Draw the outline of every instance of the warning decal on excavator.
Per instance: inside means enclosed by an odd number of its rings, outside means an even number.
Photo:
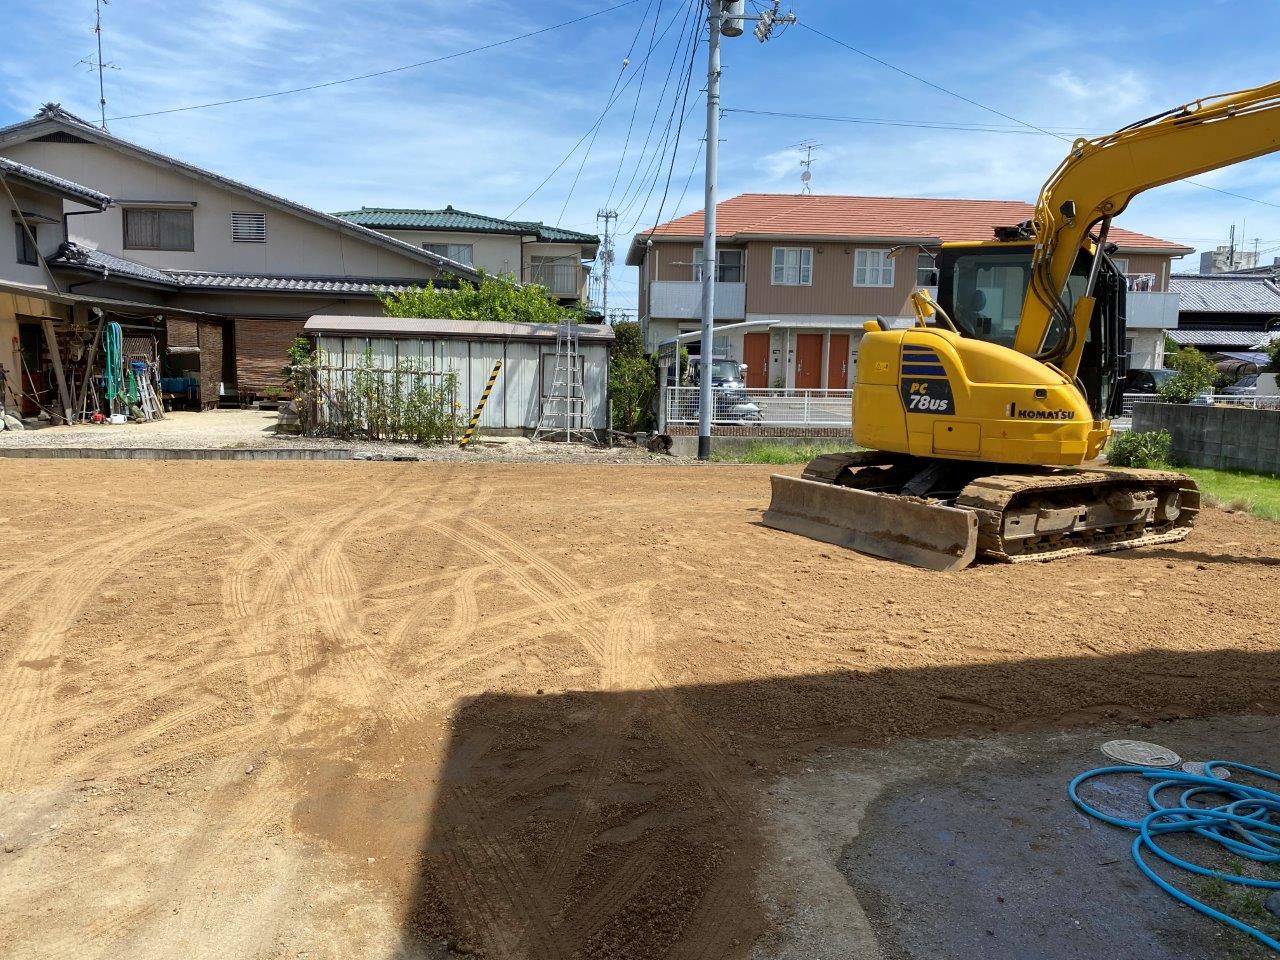
[[[901,393],[905,409],[909,413],[921,413],[935,415],[954,415],[955,411],[953,397],[949,381],[944,378],[914,378],[904,377],[901,381]]]

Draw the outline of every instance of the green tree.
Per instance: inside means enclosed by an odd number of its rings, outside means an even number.
[[[1160,389],[1159,395],[1164,402],[1187,403],[1213,386],[1218,375],[1215,367],[1204,354],[1192,347],[1187,347],[1175,353],[1166,355],[1166,367],[1177,372]]]
[[[1280,337],[1276,338],[1266,348],[1270,358],[1270,362],[1268,366],[1268,371],[1280,375]]]
[[[623,432],[633,432],[647,428],[650,422],[657,383],[655,364],[645,353],[640,323],[630,321],[614,324],[615,341],[610,361],[610,395],[612,403],[612,423],[614,429]]]
[[[546,289],[535,284],[520,285],[482,273],[479,284],[459,280],[456,289],[437,287],[433,282],[426,286],[381,297],[382,304],[388,315],[393,317],[536,323],[555,323],[567,316],[582,317],[581,307],[564,307],[548,295]]]

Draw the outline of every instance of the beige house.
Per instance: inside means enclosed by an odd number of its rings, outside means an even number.
[[[1019,202],[838,196],[745,194],[721,203],[717,209],[718,254],[715,323],[728,329],[717,339],[715,351],[748,364],[748,386],[843,390],[852,384],[863,323],[877,317],[909,323],[912,316],[909,298],[913,289],[936,286],[932,256],[925,252],[887,256],[895,245],[916,245],[935,251],[943,241],[988,240],[996,226],[1011,226],[1031,218],[1032,205]],[[634,237],[626,263],[639,269],[639,312],[649,350],[671,337],[700,328],[703,214],[701,210]],[[1171,259],[1193,252],[1191,248],[1114,227],[1110,238],[1120,247],[1114,257],[1130,279],[1129,326],[1131,362],[1134,367],[1162,366],[1164,331],[1177,326],[1177,294],[1167,293]]]
[[[442,209],[416,209],[364,207],[334,215],[482,270],[491,275],[511,277],[520,282],[538,284],[563,303],[577,302],[586,307],[589,297],[590,262],[596,258],[600,242],[598,236],[545,225],[539,222],[510,221],[446,207]]]
[[[312,314],[368,314],[379,309],[378,294],[456,278],[479,279],[475,270],[422,247],[321,212],[119,138],[50,103],[31,120],[0,129],[0,156],[63,184],[69,183],[111,202],[98,206],[65,189],[37,211],[49,221],[39,228],[44,265],[20,262],[19,251],[0,253],[0,281],[50,291],[44,316],[58,316],[58,307],[105,307],[130,318],[132,327],[158,326],[155,351],[178,349],[155,361],[198,373],[202,404],[216,403],[219,396],[255,394],[279,384],[286,349]],[[167,344],[170,331],[179,344]]]

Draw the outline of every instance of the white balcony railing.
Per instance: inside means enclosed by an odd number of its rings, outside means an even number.
[[[649,287],[650,295],[649,310],[650,316],[673,319],[697,319],[701,317],[702,283],[697,281],[655,281]],[[718,282],[716,286],[714,315],[716,320],[741,320],[745,318],[745,283]]]
[[[1146,329],[1172,329],[1177,327],[1180,302],[1180,295],[1175,292],[1140,292],[1130,292],[1127,296],[1127,326],[1131,328]]]

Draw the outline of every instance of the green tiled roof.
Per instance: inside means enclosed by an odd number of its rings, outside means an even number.
[[[595,235],[546,226],[540,222],[510,221],[448,207],[441,209],[374,208],[363,207],[358,210],[338,212],[336,216],[364,227],[381,230],[390,229],[408,229],[524,235],[536,235],[539,241],[598,244],[599,238]]]

